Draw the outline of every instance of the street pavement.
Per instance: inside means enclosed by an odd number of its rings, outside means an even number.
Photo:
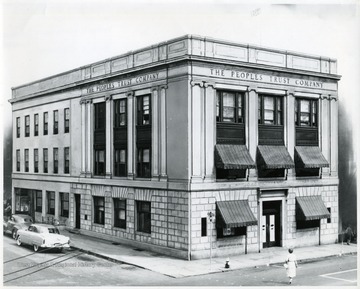
[[[229,261],[230,269],[225,268],[226,257],[221,257],[189,261],[176,258],[145,250],[138,250],[137,248],[97,238],[80,234],[74,231],[62,230],[61,233],[70,237],[72,247],[93,255],[112,261],[132,265],[176,278],[193,276],[253,267],[267,266],[275,264],[283,264],[288,253],[287,248],[281,247],[273,247],[264,249],[259,253],[253,253],[231,256]],[[353,254],[357,254],[357,244],[352,244],[348,245],[340,243],[341,244],[333,244],[317,246],[299,247],[293,248],[299,263],[307,262],[333,256],[339,256]]]

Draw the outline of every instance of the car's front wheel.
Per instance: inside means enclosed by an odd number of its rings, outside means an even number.
[[[22,246],[20,245],[22,244],[20,236],[18,236],[16,241],[18,246]]]
[[[34,244],[33,247],[34,252],[38,252],[39,248],[39,246]]]
[[[13,239],[16,239],[17,230],[15,228],[12,232],[12,235]]]

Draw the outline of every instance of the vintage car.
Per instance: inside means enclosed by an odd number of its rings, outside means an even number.
[[[15,240],[17,233],[17,231],[21,229],[27,229],[33,222],[33,220],[31,216],[24,214],[15,214],[10,217],[8,221],[3,223],[3,233],[6,234],[12,234],[12,236]]]
[[[58,228],[53,225],[47,224],[33,224],[28,227],[30,228],[18,230],[16,239],[19,246],[23,244],[27,244],[28,245],[33,246],[34,251],[36,252],[40,249],[55,249],[61,252],[65,248],[70,248],[70,241],[69,237],[60,234]]]

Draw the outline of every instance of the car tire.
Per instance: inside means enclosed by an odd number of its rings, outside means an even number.
[[[16,240],[17,229],[16,231],[15,228],[12,232],[12,238]]]
[[[20,245],[22,244],[20,236],[18,236],[16,242],[18,246],[22,246]]]
[[[39,246],[34,244],[33,247],[34,252],[38,252],[39,250]]]

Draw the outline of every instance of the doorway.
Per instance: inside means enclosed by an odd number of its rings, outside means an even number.
[[[80,229],[80,220],[81,210],[80,211],[81,204],[80,206],[81,200],[81,195],[79,194],[74,194],[75,200],[75,227],[76,229]]]
[[[263,203],[262,224],[261,224],[263,247],[264,248],[272,247],[281,245],[281,201],[265,201]]]

